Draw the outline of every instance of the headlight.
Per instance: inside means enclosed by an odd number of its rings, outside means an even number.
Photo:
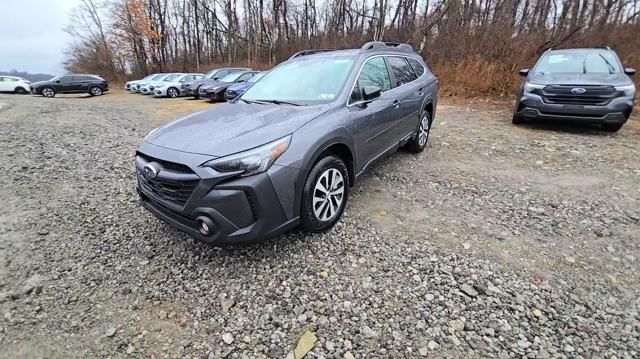
[[[617,86],[614,88],[618,91],[623,92],[625,96],[629,96],[630,97],[635,95],[635,85],[633,84],[629,85],[623,86]]]
[[[532,93],[537,89],[542,89],[547,85],[544,85],[529,83],[528,82],[524,84],[524,92],[527,93]]]
[[[249,176],[264,172],[269,169],[272,164],[287,150],[292,136],[290,135],[285,137],[253,149],[207,162],[202,166],[210,167],[219,172],[238,172],[243,176]]]
[[[146,139],[148,138],[155,132],[160,128],[156,128],[152,130],[145,136],[144,140],[148,140]]]

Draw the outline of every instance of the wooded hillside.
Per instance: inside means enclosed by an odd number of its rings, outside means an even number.
[[[123,80],[156,71],[206,71],[214,66],[225,64],[246,65],[258,68],[269,68],[301,49],[318,48],[359,48],[365,41],[378,40],[408,42],[421,53],[434,72],[440,77],[442,89],[456,95],[492,94],[511,94],[519,82],[516,69],[530,66],[545,49],[552,47],[587,47],[608,45],[618,52],[626,66],[640,66],[640,0],[109,0],[83,0],[74,11],[68,31],[77,40],[69,50],[66,66],[69,70],[101,74],[112,80]]]

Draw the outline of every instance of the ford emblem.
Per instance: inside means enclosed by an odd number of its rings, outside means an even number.
[[[143,171],[144,176],[148,179],[152,179],[156,177],[158,173],[158,171],[152,165],[148,164],[144,166]]]
[[[588,91],[584,88],[572,88],[571,91],[571,93],[576,94],[583,94],[587,92]]]

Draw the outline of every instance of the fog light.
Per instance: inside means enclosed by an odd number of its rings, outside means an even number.
[[[201,216],[196,218],[196,222],[198,226],[199,231],[202,235],[207,236],[211,235],[215,227],[214,223],[213,222],[210,218],[203,216]]]

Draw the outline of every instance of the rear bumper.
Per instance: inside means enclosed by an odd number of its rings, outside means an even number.
[[[524,119],[537,120],[562,120],[601,124],[607,123],[614,124],[621,124],[626,122],[634,106],[634,99],[631,97],[619,97],[612,100],[606,105],[598,106],[578,105],[549,104],[544,102],[540,96],[530,94],[521,97],[516,109],[516,114]]]

